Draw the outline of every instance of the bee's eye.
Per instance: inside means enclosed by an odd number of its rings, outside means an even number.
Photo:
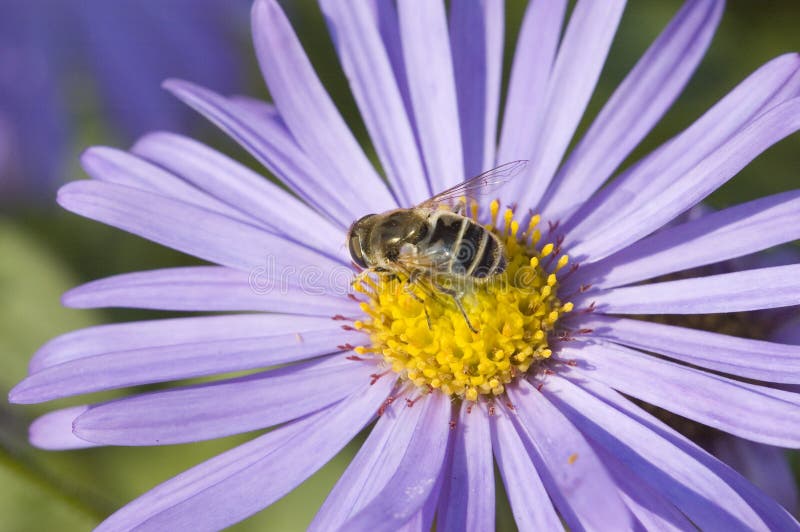
[[[359,266],[362,268],[367,268],[367,266],[364,258],[361,244],[361,240],[358,234],[351,234],[349,240],[349,249],[352,260]]]

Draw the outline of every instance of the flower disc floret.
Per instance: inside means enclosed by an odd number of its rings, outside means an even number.
[[[370,335],[371,345],[357,348],[358,353],[372,352],[382,357],[390,369],[423,390],[438,390],[449,395],[475,402],[481,396],[496,396],[504,393],[506,385],[551,356],[550,337],[560,317],[573,308],[572,302],[562,303],[557,295],[558,283],[557,272],[567,264],[567,255],[558,257],[554,243],[540,245],[539,217],[534,215],[522,235],[511,210],[505,212],[501,231],[497,224],[498,204],[493,201],[491,230],[504,242],[508,262],[506,270],[485,280],[473,280],[466,283],[461,300],[470,323],[466,321],[451,296],[437,291],[423,280],[410,285],[407,279],[391,275],[363,278],[357,289],[369,297],[360,305],[368,318],[354,325]]]

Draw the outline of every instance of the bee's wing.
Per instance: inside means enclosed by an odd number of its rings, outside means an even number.
[[[435,247],[412,253],[414,254],[401,252],[396,262],[407,271],[418,271],[430,274],[446,272],[449,268],[452,254],[451,251],[442,247]]]
[[[453,205],[462,198],[474,198],[487,194],[503,185],[519,174],[527,164],[528,160],[519,160],[504,164],[467,180],[453,187],[442,192],[418,205],[418,208],[434,209],[440,205]]]

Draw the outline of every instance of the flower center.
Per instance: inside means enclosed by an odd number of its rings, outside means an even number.
[[[361,306],[367,317],[353,324],[370,335],[371,345],[356,347],[358,354],[371,352],[381,356],[392,370],[424,391],[439,390],[446,394],[475,402],[481,395],[496,396],[503,393],[506,385],[551,355],[549,337],[561,315],[572,310],[572,302],[563,303],[556,297],[559,283],[556,273],[568,263],[568,256],[560,254],[555,243],[540,245],[543,236],[538,228],[539,216],[533,216],[527,229],[520,234],[520,226],[510,209],[505,212],[501,229],[498,223],[499,203],[491,203],[491,224],[484,227],[497,235],[504,244],[507,261],[506,271],[483,280],[470,279],[459,298],[469,323],[457,305],[454,296],[438,291],[424,280],[409,283],[408,279],[394,275],[382,275],[376,278],[362,277],[356,289],[369,297]],[[472,204],[471,217],[477,221],[477,205]]]

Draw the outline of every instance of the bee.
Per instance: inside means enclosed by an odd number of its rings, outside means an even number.
[[[409,294],[421,300],[411,289],[411,285],[418,284],[427,293],[435,298],[437,293],[452,297],[470,329],[477,332],[470,322],[460,299],[474,283],[484,282],[505,271],[507,260],[504,243],[489,229],[466,215],[467,200],[483,195],[519,174],[528,162],[523,160],[505,164],[474,177],[444,191],[412,208],[391,210],[380,214],[369,214],[352,223],[347,236],[349,249],[353,262],[367,273],[372,272],[406,279]]]

